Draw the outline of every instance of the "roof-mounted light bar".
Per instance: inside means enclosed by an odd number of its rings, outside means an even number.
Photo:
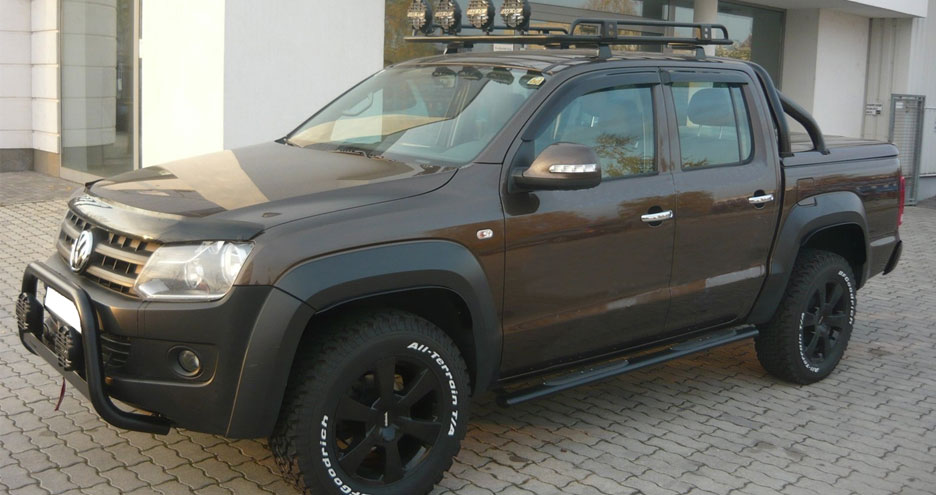
[[[661,45],[678,46],[684,48],[697,48],[708,45],[731,45],[735,42],[730,39],[726,26],[718,24],[692,23],[645,20],[625,20],[585,18],[573,20],[567,33],[562,28],[533,27],[529,26],[529,15],[525,1],[515,0],[505,0],[501,13],[509,27],[495,27],[491,29],[514,29],[512,34],[498,34],[487,32],[481,35],[429,35],[407,37],[406,41],[445,43],[451,48],[482,43],[494,43],[536,45],[561,48],[576,47],[598,47],[600,59],[610,57],[610,45]],[[640,27],[673,28],[693,28],[695,37],[619,35],[622,30],[639,30]],[[597,34],[577,34],[582,26],[594,26],[598,28]],[[448,3],[455,4],[455,0],[440,0],[439,4]]]
[[[504,0],[500,12],[501,17],[507,26],[517,31],[525,32],[529,30],[529,26],[531,13],[531,9],[528,0]]]
[[[433,21],[438,27],[442,28],[443,32],[450,35],[454,35],[461,31],[462,23],[462,12],[460,7],[456,0],[438,0],[435,7],[435,11],[433,15]]]
[[[434,29],[433,22],[433,12],[426,0],[413,0],[407,11],[407,18],[415,32],[420,32],[427,35],[432,33]]]
[[[493,30],[494,26],[494,6],[492,0],[470,0],[466,14],[472,26],[484,32],[489,32]]]

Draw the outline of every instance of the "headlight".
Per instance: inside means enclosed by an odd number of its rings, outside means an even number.
[[[134,287],[136,293],[146,300],[177,300],[181,301],[218,299],[224,296],[231,288],[253,246],[251,243],[237,243],[220,241],[183,245],[168,245],[159,247],[147,261],[136,280]]]

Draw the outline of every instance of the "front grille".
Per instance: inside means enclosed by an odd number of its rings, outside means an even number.
[[[97,284],[119,293],[136,296],[133,285],[143,266],[158,246],[158,243],[116,233],[105,228],[91,223],[73,211],[69,211],[63,223],[57,244],[57,250],[67,263],[72,245],[82,231],[90,229],[94,234],[95,240],[93,252],[83,275]]]

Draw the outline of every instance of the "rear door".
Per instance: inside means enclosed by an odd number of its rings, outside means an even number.
[[[675,209],[674,186],[668,164],[666,133],[659,131],[666,119],[658,71],[638,73],[580,75],[556,91],[533,119],[515,159],[507,166],[524,169],[541,150],[555,142],[571,142],[591,146],[598,155],[603,174],[602,184],[590,190],[504,193],[506,236],[503,376],[508,376],[555,363],[571,361],[656,337],[664,328],[668,303],[674,232],[673,221],[646,223],[642,215]]]
[[[676,240],[671,288],[672,303],[666,328],[669,332],[697,329],[731,322],[744,317],[751,307],[766,276],[767,262],[777,220],[779,204],[779,166],[772,128],[766,118],[758,88],[745,72],[725,70],[704,72],[676,71],[664,72],[671,135],[679,137],[673,141],[677,164],[674,168],[674,179],[677,192]]]

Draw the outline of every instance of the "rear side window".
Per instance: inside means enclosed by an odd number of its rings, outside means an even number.
[[[708,82],[673,83],[672,89],[678,122],[682,169],[693,169],[723,165],[742,164],[748,162],[753,155],[752,132],[747,106],[740,86]]]
[[[579,96],[568,103],[536,138],[534,144],[537,155],[549,145],[560,142],[576,143],[592,147],[599,159],[603,177],[614,178],[656,173],[655,148],[655,134],[652,87],[618,86],[595,91]]]

